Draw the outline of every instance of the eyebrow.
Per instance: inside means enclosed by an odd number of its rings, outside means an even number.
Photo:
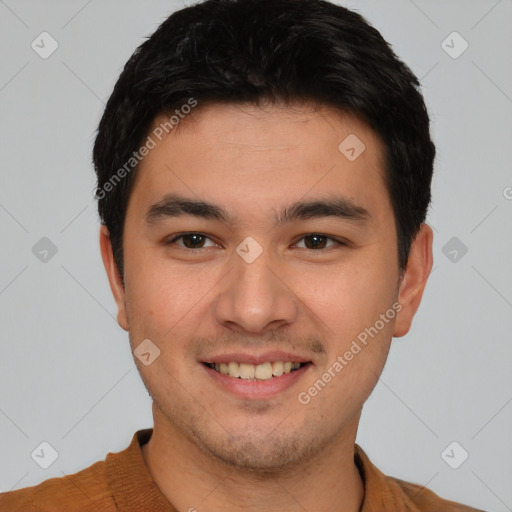
[[[278,215],[274,214],[274,222],[276,227],[296,221],[330,217],[335,217],[358,224],[362,224],[369,220],[371,216],[367,209],[356,204],[348,198],[337,196],[330,196],[326,198],[321,198],[308,201],[299,201],[286,206]],[[148,225],[153,225],[167,218],[174,218],[186,215],[220,221],[228,225],[236,225],[237,218],[229,213],[223,207],[207,202],[185,197],[175,194],[170,194],[149,207],[145,216],[145,220]]]

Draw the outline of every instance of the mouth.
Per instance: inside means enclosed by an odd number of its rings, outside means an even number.
[[[283,376],[297,371],[306,366],[310,365],[312,362],[276,361],[270,361],[259,364],[240,363],[236,361],[228,362],[203,362],[202,364],[211,369],[223,375],[236,379],[247,381],[266,381],[278,379]]]
[[[274,400],[283,395],[283,400],[289,398],[289,390],[300,385],[313,369],[315,363],[306,356],[282,350],[268,350],[260,353],[236,352],[212,355],[205,355],[198,361],[204,370],[206,376],[214,387],[242,400]]]

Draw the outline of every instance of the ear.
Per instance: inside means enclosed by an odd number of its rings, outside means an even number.
[[[423,223],[411,246],[407,266],[400,282],[398,300],[403,307],[398,313],[396,319],[393,336],[396,337],[401,337],[407,334],[410,329],[413,318],[420,304],[424,289],[432,268],[433,262],[432,248],[433,238],[433,230],[425,223]]]
[[[117,319],[118,323],[122,329],[128,331],[129,327],[125,299],[125,289],[116,264],[114,259],[112,246],[108,229],[104,224],[100,228],[100,249],[103,262],[109,281],[111,290],[118,308]]]

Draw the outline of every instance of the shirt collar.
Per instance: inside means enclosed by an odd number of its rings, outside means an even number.
[[[106,458],[106,467],[108,483],[112,490],[113,497],[120,512],[128,512],[136,510],[149,510],[156,512],[177,512],[160,490],[153,479],[145,463],[142,455],[141,446],[148,442],[153,432],[152,428],[136,431],[128,448],[119,453],[109,453]]]

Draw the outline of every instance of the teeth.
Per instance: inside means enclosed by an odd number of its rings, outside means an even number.
[[[239,364],[235,362],[230,362],[228,366],[228,371],[229,369],[228,375],[232,377],[238,378],[240,375],[239,368]]]
[[[216,371],[234,378],[239,378],[247,380],[267,380],[288,373],[301,367],[301,363],[286,361],[288,362],[279,361],[274,362],[267,362],[257,365],[235,362],[210,364],[210,366],[215,368]]]
[[[283,374],[284,370],[283,366],[283,362],[279,361],[280,362],[274,362],[272,365],[272,374],[275,376],[280,376]]]
[[[257,379],[262,380],[266,380],[271,378],[272,376],[272,365],[270,362],[266,362],[268,363],[261,364],[255,367],[255,372],[254,377]]]
[[[245,379],[253,379],[255,375],[255,366],[251,364],[240,363],[239,368],[239,370],[240,378]]]

